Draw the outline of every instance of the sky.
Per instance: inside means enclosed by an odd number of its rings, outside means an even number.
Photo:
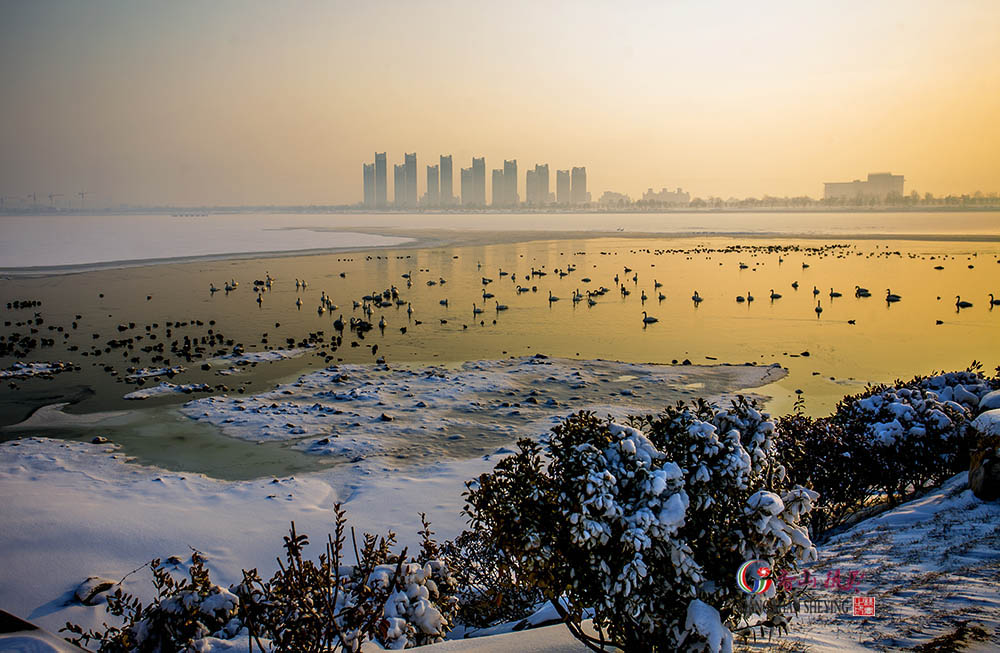
[[[548,162],[554,191],[556,170],[585,165],[593,198],[607,189],[639,197],[646,188],[681,187],[697,196],[822,195],[823,181],[848,181],[881,170],[906,175],[906,191],[940,194],[1000,191],[1000,3],[995,0],[758,2],[436,1],[149,1],[0,1],[0,195],[63,194],[63,206],[86,190],[88,206],[151,205],[351,204],[362,200],[362,164],[387,151],[391,199],[392,165],[416,151],[420,194],[425,191],[425,164],[436,163],[440,154],[454,154],[455,181],[474,156],[486,156],[487,171],[517,158],[522,198],[525,170]]]

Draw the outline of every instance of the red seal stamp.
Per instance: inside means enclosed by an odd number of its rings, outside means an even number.
[[[853,615],[857,617],[875,617],[875,601],[874,597],[857,596],[853,598]]]

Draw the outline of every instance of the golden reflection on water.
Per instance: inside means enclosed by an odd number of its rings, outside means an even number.
[[[1000,363],[1000,307],[990,310],[988,293],[1000,294],[1000,245],[994,242],[856,241],[696,238],[603,238],[251,260],[166,265],[14,281],[2,298],[41,298],[47,323],[63,324],[82,312],[80,337],[93,331],[112,338],[113,325],[122,321],[217,320],[216,329],[256,350],[264,332],[271,347],[320,329],[331,335],[335,317],[362,316],[351,301],[394,284],[414,309],[409,318],[406,305],[374,310],[373,324],[384,315],[388,325],[383,335],[376,327],[356,349],[349,334],[335,355],[347,362],[372,362],[371,343],[391,362],[451,362],[543,353],[553,356],[664,363],[688,359],[695,364],[732,363],[783,364],[790,375],[760,391],[775,397],[770,406],[776,413],[790,410],[798,388],[811,414],[827,413],[841,396],[873,383],[940,369],[965,368],[975,358],[991,369]],[[85,368],[84,378],[98,390],[88,409],[121,407],[120,396],[132,388],[112,381],[78,355]],[[276,380],[326,363],[314,356],[256,369],[246,392],[261,392]],[[277,280],[258,308],[251,283],[267,273]],[[235,293],[210,295],[207,288],[233,278],[241,282]],[[332,314],[316,312],[323,290],[340,306]],[[220,383],[220,377],[202,374],[191,364],[190,380]],[[611,290],[589,307],[586,292],[603,286]],[[855,285],[869,288],[872,297],[856,298]],[[890,305],[884,299],[888,288],[903,299]],[[309,281],[307,291],[296,291],[295,278]],[[956,294],[974,305],[956,310]],[[57,348],[47,359],[75,357]],[[644,326],[643,310],[659,322]],[[632,294],[623,297],[614,275]],[[704,301],[696,305],[690,298],[696,290]],[[571,301],[576,290],[584,294],[582,302]],[[516,285],[537,289],[519,294]],[[530,278],[531,268],[548,273]],[[742,251],[710,251],[738,246]],[[754,301],[736,302],[749,293]],[[485,311],[473,316],[473,304]],[[496,298],[483,299],[484,288]],[[831,287],[843,296],[830,298]],[[771,289],[782,298],[768,299]],[[497,312],[496,301],[509,307]]]

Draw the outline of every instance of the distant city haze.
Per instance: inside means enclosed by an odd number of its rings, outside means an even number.
[[[606,190],[639,198],[650,189],[717,197],[824,196],[824,182],[849,182],[877,170],[905,174],[907,192],[942,194],[1000,191],[1000,1],[922,2],[522,2],[489,3],[224,0],[150,3],[0,0],[0,192],[9,206],[33,202],[70,206],[172,205],[362,204],[363,175],[381,173],[390,188],[371,186],[372,201],[393,203],[394,172],[416,204],[437,178],[440,202],[445,165],[451,169],[450,197],[462,197],[462,184],[486,206],[495,200],[487,188],[509,160],[518,162],[517,198],[523,203],[572,191],[571,179],[558,173],[586,167],[587,188],[596,202]],[[406,169],[406,153],[418,153],[416,165]]]

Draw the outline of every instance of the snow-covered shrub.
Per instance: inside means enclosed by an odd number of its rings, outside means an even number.
[[[256,569],[243,571],[243,581],[227,590],[211,583],[203,558],[194,553],[189,579],[175,580],[155,559],[150,565],[157,597],[146,606],[120,589],[108,599],[108,612],[122,620],[123,626],[106,626],[104,631],[87,631],[70,623],[63,629],[77,636],[69,640],[82,646],[96,643],[99,651],[110,653],[141,652],[200,651],[207,647],[206,636],[229,639],[244,632],[249,638],[251,648],[274,652],[327,651],[359,651],[366,640],[377,640],[384,648],[397,649],[441,641],[451,626],[457,600],[455,582],[425,519],[420,553],[408,559],[405,551],[394,553],[395,536],[390,532],[386,537],[365,534],[354,566],[341,565],[346,542],[344,513],[338,504],[335,508],[335,533],[328,536],[324,552],[314,561],[304,556],[309,537],[296,531],[294,521],[284,541],[284,558],[278,560],[279,569],[268,581],[261,578]]]
[[[98,645],[97,650],[104,653],[148,652],[197,650],[197,641],[209,636],[231,638],[241,627],[235,618],[239,601],[232,592],[212,583],[203,557],[196,551],[192,556],[188,579],[174,579],[157,558],[149,563],[157,598],[145,606],[136,598],[118,588],[108,599],[107,611],[122,620],[123,626],[106,626],[104,632],[87,630],[68,622],[62,631],[76,635],[68,640],[82,646]]]
[[[860,394],[845,397],[829,417],[813,418],[799,414],[788,415],[778,420],[777,433],[778,451],[791,481],[814,489],[821,495],[809,517],[813,536],[818,535],[840,524],[867,503],[882,496],[892,503],[929,483],[938,483],[967,467],[973,438],[968,426],[981,398],[1000,383],[1000,377],[986,378],[977,363],[965,371],[918,376],[909,381],[870,387]]]
[[[585,411],[565,419],[542,444],[522,439],[519,452],[501,461],[491,473],[470,484],[466,508],[476,532],[516,562],[525,582],[536,586],[556,607],[575,636],[593,645],[634,650],[730,650],[733,629],[760,614],[775,615],[785,590],[773,585],[763,594],[747,595],[738,589],[735,572],[747,560],[762,559],[777,573],[796,570],[799,561],[813,559],[816,552],[800,519],[808,513],[817,493],[787,483],[783,467],[776,463],[773,438],[774,424],[751,402],[741,399],[724,411],[702,402],[669,408],[659,415],[631,419],[627,425],[604,421]],[[586,611],[591,610],[600,637],[590,638],[579,625]]]
[[[859,450],[854,453],[855,458],[869,457],[872,464],[853,467],[854,472],[865,472],[865,476],[855,479],[859,484],[885,493],[891,505],[914,489],[941,482],[967,466],[972,442],[968,424],[974,416],[980,398],[991,390],[991,381],[983,376],[975,364],[968,371],[939,374],[926,377],[918,376],[910,381],[872,387],[857,395],[846,397],[840,402],[830,421],[859,443]]]
[[[836,526],[864,505],[872,493],[869,480],[878,476],[878,467],[874,458],[866,453],[865,439],[855,430],[845,429],[828,417],[814,418],[801,414],[792,414],[781,417],[777,422],[776,441],[778,454],[786,470],[790,481],[815,490],[820,495],[809,515],[810,532],[815,537]]]
[[[453,569],[457,583],[458,610],[456,620],[468,626],[485,627],[500,623],[517,621],[530,615],[544,599],[538,588],[521,580],[522,574],[517,567],[518,559],[507,556],[491,542],[483,540],[476,531],[466,530],[455,539],[444,544],[444,555]]]

